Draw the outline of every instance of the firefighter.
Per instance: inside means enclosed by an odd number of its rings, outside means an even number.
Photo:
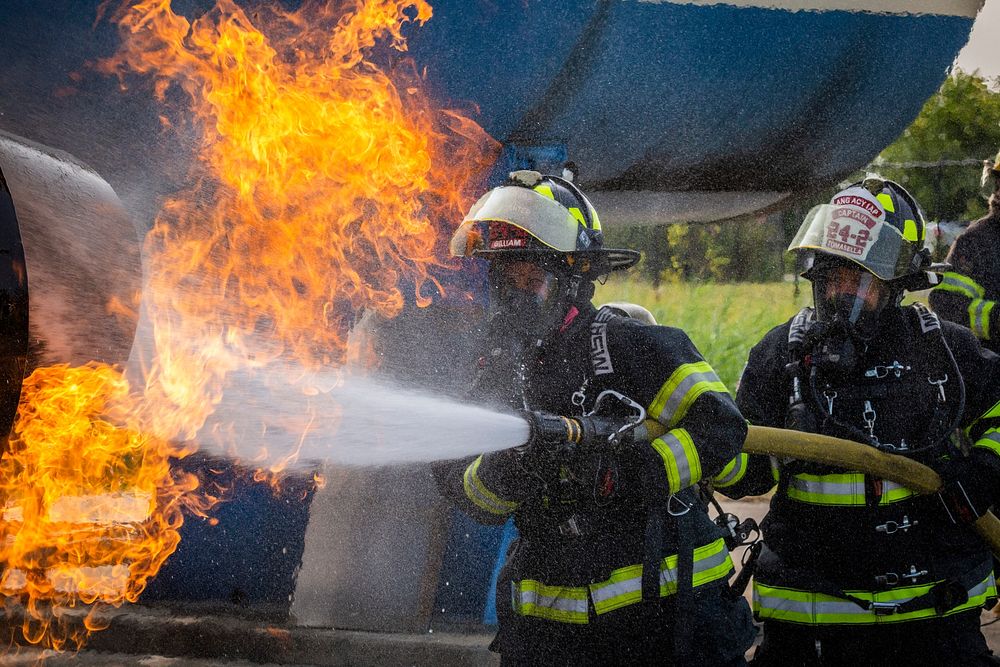
[[[1000,295],[1000,211],[1000,152],[995,160],[984,162],[982,182],[984,193],[988,198],[989,209],[986,216],[972,223],[955,241],[946,259],[954,267],[945,274],[941,283],[930,293],[930,306],[943,318],[970,328],[984,346],[995,352],[1000,352],[1000,309],[995,308]]]
[[[762,526],[765,546],[756,567],[753,596],[754,613],[763,624],[763,639],[755,654],[754,665],[963,665],[994,664],[979,626],[980,609],[996,597],[991,553],[969,525],[992,505],[1000,478],[1000,357],[982,348],[969,330],[938,318],[922,305],[900,306],[903,291],[927,288],[930,271],[942,270],[922,248],[924,221],[918,205],[900,185],[872,176],[838,193],[830,204],[813,207],[790,245],[807,267],[803,276],[812,282],[814,304],[771,331],[751,351],[738,388],[737,404],[751,424],[819,433],[863,443],[885,452],[911,457],[936,469],[947,483],[939,495],[920,496],[901,485],[850,470],[792,460],[742,454],[727,466],[730,475],[715,488],[734,498],[775,491]]]
[[[596,278],[636,263],[637,252],[604,248],[598,213],[572,181],[523,170],[476,202],[451,241],[452,254],[488,260],[489,303],[486,346],[474,392],[475,400],[533,415],[533,423],[565,423],[560,416],[584,417],[609,399],[627,408],[620,422],[634,424],[647,414],[670,428],[667,434],[650,442],[634,434],[633,443],[573,449],[565,436],[550,438],[538,427],[526,445],[438,465],[434,471],[441,489],[458,507],[483,524],[502,524],[512,516],[519,535],[509,551],[497,585],[498,634],[491,648],[501,654],[502,664],[664,664],[741,665],[755,635],[748,604],[726,585],[733,569],[721,529],[715,527],[693,486],[720,471],[739,451],[747,428],[726,388],[682,331],[625,317],[621,305],[597,310],[591,303]]]

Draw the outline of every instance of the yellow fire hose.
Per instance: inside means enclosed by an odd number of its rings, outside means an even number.
[[[885,453],[863,444],[833,437],[770,427],[750,426],[743,448],[746,453],[792,458],[854,470],[901,484],[919,494],[935,494],[942,486],[942,479],[932,468],[902,456]],[[990,510],[974,522],[973,527],[995,555],[1000,557],[1000,519]],[[658,437],[667,430],[664,426],[654,420],[648,420],[641,426],[649,440]]]

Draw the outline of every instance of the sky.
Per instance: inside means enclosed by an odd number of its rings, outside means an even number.
[[[986,0],[985,6],[981,11],[976,21],[968,44],[963,48],[958,57],[956,63],[959,67],[967,71],[979,69],[981,75],[988,77],[995,77],[1000,76],[1000,22],[1000,0]]]

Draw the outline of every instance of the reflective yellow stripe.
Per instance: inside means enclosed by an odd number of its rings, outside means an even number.
[[[934,289],[955,292],[961,294],[971,299],[982,298],[985,294],[985,289],[975,281],[961,274],[953,272],[947,272],[943,274],[942,282]]]
[[[463,477],[463,484],[466,495],[477,507],[489,513],[499,515],[506,515],[511,513],[517,508],[518,503],[501,498],[489,490],[478,476],[478,469],[482,461],[482,456],[479,456],[467,467]]]
[[[569,212],[578,222],[581,225],[585,228],[587,228],[587,224],[584,216],[581,210],[577,207],[569,207]]]
[[[596,613],[601,614],[626,606],[640,602],[642,598],[642,565],[633,565],[614,570],[608,580],[590,585],[591,595]],[[727,577],[734,568],[724,541],[721,538],[711,543],[698,547],[694,550],[693,587],[702,586]],[[659,595],[664,598],[677,592],[677,555],[671,555],[661,560],[659,582],[660,586]]]
[[[592,223],[591,228],[596,231],[601,231],[601,224],[597,212],[591,207],[589,211]]]
[[[983,433],[977,441],[975,442],[974,447],[989,450],[1000,457],[1000,428],[992,428]]]
[[[891,195],[884,192],[879,194],[875,196],[883,206],[887,212],[895,212],[894,204]]]
[[[702,361],[678,366],[662,386],[651,403],[648,411],[651,416],[671,428],[680,421],[697,398],[707,392],[729,393],[727,389],[707,362]]]
[[[676,493],[700,481],[702,474],[700,459],[696,448],[688,432],[684,429],[673,429],[651,443],[653,447],[662,458],[668,479],[669,493]]]
[[[548,620],[579,624],[586,624],[588,620],[588,589],[584,587],[549,586],[531,579],[512,583],[512,605],[515,612],[524,616],[532,616]]]
[[[513,609],[518,614],[569,623],[584,624],[588,622],[588,602],[593,601],[595,613],[602,614],[642,601],[642,564],[614,569],[606,580],[585,586],[556,586],[529,579],[511,583]],[[720,538],[714,542],[695,548],[692,587],[702,586],[728,577],[734,568],[724,541]],[[669,555],[660,562],[659,595],[665,597],[676,593],[678,555]]]
[[[807,504],[830,506],[866,506],[865,477],[863,473],[841,473],[825,475],[803,474],[791,476],[786,493],[789,498]],[[894,482],[882,480],[882,494],[879,501],[879,505],[887,505],[914,497],[913,491]]]
[[[749,455],[745,453],[741,453],[728,464],[723,469],[713,480],[713,483],[716,488],[724,488],[736,484],[744,477],[747,471],[749,462]]]
[[[816,625],[893,623],[937,616],[933,606],[901,614],[878,615],[872,610],[866,610],[852,602],[820,593],[768,585],[755,581],[753,591],[753,606],[755,614],[761,619],[772,619],[793,623]],[[866,601],[901,604],[927,593],[938,581],[930,584],[895,588],[887,591],[845,591],[850,595]],[[983,606],[987,599],[997,596],[994,577],[991,572],[982,582],[972,587],[968,592],[969,598],[967,602],[945,613],[946,616]]]
[[[904,222],[903,238],[907,240],[914,242],[921,240],[919,237],[919,232],[916,221],[911,219],[906,219]]]
[[[555,200],[554,194],[550,185],[545,184],[541,184],[534,187],[534,191],[545,196],[550,199]]]

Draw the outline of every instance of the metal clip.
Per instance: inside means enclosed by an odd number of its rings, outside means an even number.
[[[676,494],[671,494],[668,499],[667,507],[667,511],[671,516],[678,517],[685,515],[691,510],[693,504],[689,505],[679,498],[678,498]],[[675,502],[680,504],[683,510],[677,511],[674,510],[673,505]]]
[[[911,564],[909,573],[902,575],[902,578],[910,580],[912,584],[915,584],[918,578],[928,575],[928,570],[923,570],[917,571],[916,566]]]
[[[876,575],[875,580],[877,585],[890,587],[898,585],[900,580],[898,573],[888,572],[882,575]]]
[[[910,522],[907,515],[904,515],[902,522],[890,521],[876,526],[876,531],[885,533],[887,535],[893,534],[900,530],[906,532],[910,528],[918,524],[917,521]]]
[[[906,439],[901,439],[899,445],[894,445],[890,443],[878,443],[880,447],[887,450],[901,452],[905,452],[909,451],[909,447],[905,440]]]
[[[582,409],[586,400],[586,392],[589,382],[589,377],[586,377],[579,389],[574,392],[571,396],[571,404]]]
[[[877,414],[872,405],[870,400],[865,400],[864,406],[863,417],[870,438],[877,444],[880,444],[874,432],[874,426],[877,418]]]
[[[942,379],[935,380],[928,376],[928,382],[932,385],[937,386],[939,393],[939,402],[945,402],[946,398],[945,390],[943,385],[948,382],[948,375],[944,374]]]
[[[871,602],[871,611],[873,611],[876,616],[885,616],[897,613],[899,608],[899,603],[889,602]]]
[[[898,361],[894,360],[891,365],[886,366],[878,365],[864,372],[865,377],[880,379],[887,377],[891,371],[896,378],[900,378],[903,371],[907,371],[911,370],[911,366],[905,366]]]
[[[832,415],[833,411],[834,399],[836,399],[838,395],[837,392],[829,389],[823,391],[824,398],[826,397],[828,405],[828,414]]]
[[[617,401],[620,405],[629,410],[628,421],[608,437],[608,442],[613,445],[618,443],[624,435],[641,426],[646,419],[647,413],[644,407],[634,400],[619,392],[611,390],[604,390],[597,396],[593,409],[583,416],[591,416],[600,414],[602,409],[612,406],[613,401]]]

